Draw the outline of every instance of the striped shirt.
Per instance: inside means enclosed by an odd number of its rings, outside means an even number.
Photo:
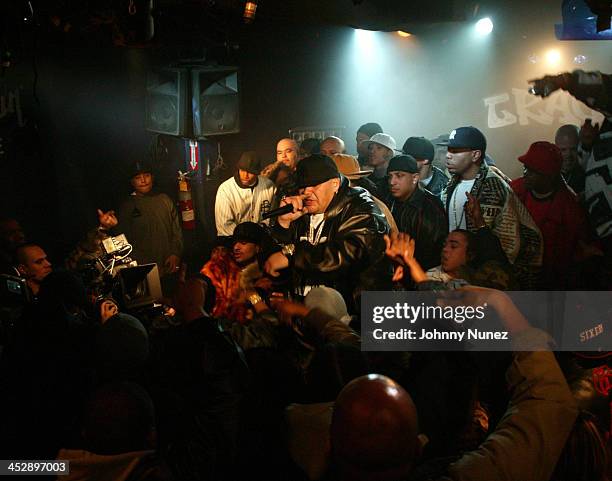
[[[217,233],[218,236],[232,236],[235,226],[241,223],[249,221],[258,223],[262,221],[261,215],[270,208],[275,191],[275,185],[268,179],[260,175],[256,184],[251,187],[243,187],[238,184],[235,177],[231,177],[220,185],[216,195],[215,208],[215,217]]]

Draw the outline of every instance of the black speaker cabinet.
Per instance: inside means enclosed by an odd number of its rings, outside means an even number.
[[[196,137],[209,136],[236,133],[240,132],[239,86],[238,67],[205,67],[205,68],[192,68],[192,91],[193,121],[194,133]]]
[[[145,126],[147,130],[168,135],[184,136],[189,134],[185,131],[187,110],[186,99],[187,89],[186,82],[188,73],[186,69],[168,68],[149,74],[147,80],[146,113]]]

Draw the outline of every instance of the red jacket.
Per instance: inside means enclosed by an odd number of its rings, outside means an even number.
[[[544,200],[538,200],[525,187],[523,177],[511,181],[511,187],[526,207],[537,225],[541,231],[544,243],[543,276],[544,287],[548,289],[565,289],[572,286],[574,280],[570,279],[570,269],[576,259],[580,239],[588,244],[588,229],[586,215],[578,201],[576,195],[563,184],[557,192],[551,198]]]

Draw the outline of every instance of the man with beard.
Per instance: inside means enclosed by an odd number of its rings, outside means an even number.
[[[275,193],[275,188],[272,181],[257,173],[260,171],[260,163],[255,151],[247,151],[242,154],[238,163],[235,175],[221,184],[216,195],[215,210],[215,217],[218,236],[231,236],[236,226],[244,221],[257,222],[262,221],[262,214],[271,208],[271,204]]]
[[[268,165],[260,171],[260,175],[267,178],[276,177],[276,171],[284,165],[291,172],[295,171],[295,169],[299,160],[300,149],[296,141],[291,138],[284,138],[278,141],[276,149],[276,161]]]
[[[351,313],[357,311],[355,297],[362,290],[385,290],[390,284],[390,266],[386,260],[384,235],[389,233],[389,226],[380,210],[365,189],[350,187],[348,179],[341,175],[333,160],[323,155],[312,155],[298,164],[296,175],[299,190],[297,195],[284,198],[280,205],[292,204],[293,212],[279,216],[272,232],[273,237],[283,246],[281,251],[270,255],[265,264],[266,273],[277,277],[280,271],[289,267],[293,278],[292,290],[299,295],[306,295],[312,287],[324,285],[340,291]]]
[[[251,222],[245,222],[238,225],[234,231],[232,238],[233,243],[232,252],[234,259],[238,265],[243,269],[256,261],[261,248],[260,245],[264,238],[265,232],[264,228],[258,224]]]
[[[414,257],[425,270],[440,265],[440,255],[448,230],[448,224],[443,206],[438,198],[420,186],[419,177],[419,169],[416,159],[409,155],[399,155],[392,158],[389,163],[388,172],[390,196],[387,200],[388,205],[398,226],[399,231],[407,233],[416,241],[416,248]]]

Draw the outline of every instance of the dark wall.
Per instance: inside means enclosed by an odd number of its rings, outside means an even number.
[[[230,61],[241,66],[241,133],[214,137],[229,169],[218,172],[206,185],[206,217],[211,217],[215,186],[230,175],[232,167],[243,150],[256,149],[266,162],[274,158],[275,144],[291,127],[311,125],[344,125],[348,151],[355,153],[354,132],[364,122],[377,121],[401,143],[408,135],[436,136],[457,126],[471,124],[483,129],[490,141],[490,152],[511,176],[521,172],[516,159],[533,140],[552,139],[555,129],[567,121],[580,122],[586,117],[599,115],[571,105],[567,93],[528,106],[518,103],[530,77],[576,68],[612,71],[609,42],[559,42],[554,39],[553,24],[560,16],[559,2],[545,1],[535,11],[525,1],[508,3],[497,18],[493,37],[478,44],[468,38],[469,24],[438,24],[403,43],[391,34],[378,34],[377,47],[369,51],[356,51],[354,31],[348,27],[308,26],[263,22],[239,27],[233,34]],[[96,220],[96,208],[113,209],[129,191],[127,168],[136,159],[149,158],[157,143],[156,137],[144,130],[146,71],[179,60],[185,48],[167,43],[138,48],[84,47],[40,44],[14,67],[5,70],[0,82],[3,92],[19,89],[26,126],[14,130],[15,114],[0,115],[0,130],[15,138],[0,165],[2,212],[21,217],[30,233],[60,253],[70,248]],[[168,149],[157,149],[157,182],[162,190],[175,194],[175,173],[183,161],[179,139],[162,139]],[[507,110],[517,121],[507,126],[491,125],[486,100],[507,93],[508,101],[496,106],[498,118]],[[545,50],[559,47],[565,60],[554,67],[544,63]],[[588,60],[579,66],[570,60],[579,53]],[[191,51],[207,46],[194,39]]]

